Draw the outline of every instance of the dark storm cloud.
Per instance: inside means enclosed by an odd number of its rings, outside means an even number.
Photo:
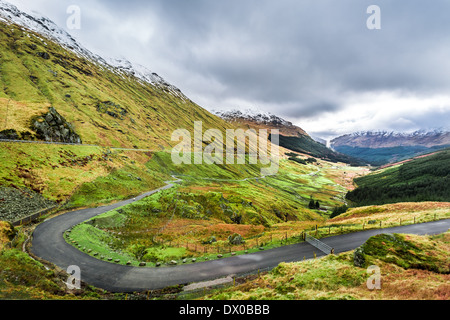
[[[382,92],[396,92],[400,97],[413,93],[419,97],[450,92],[450,59],[450,18],[450,2],[443,0],[428,2],[416,0],[409,1],[323,0],[223,0],[153,0],[149,1],[87,0],[67,0],[55,2],[47,0],[17,1],[40,7],[40,11],[63,24],[66,15],[64,5],[77,4],[82,8],[83,28],[75,33],[78,39],[94,52],[115,56],[123,56],[147,66],[174,84],[205,108],[229,107],[238,102],[242,104],[234,107],[255,106],[292,119],[312,119],[348,108],[349,99],[357,100],[359,95]],[[366,27],[367,7],[375,3],[381,8],[382,30],[370,30]],[[441,114],[430,110],[426,118],[428,124]],[[416,119],[409,119],[406,113],[404,123],[415,123]],[[400,121],[392,118],[392,125]]]

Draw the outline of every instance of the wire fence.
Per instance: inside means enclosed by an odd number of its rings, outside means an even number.
[[[399,226],[428,222],[450,218],[449,214],[444,215],[430,214],[425,215],[403,218],[392,219],[388,221],[381,221],[371,220],[359,223],[342,224],[317,225],[306,229],[275,234],[263,234],[243,240],[240,244],[233,244],[225,240],[219,241],[215,243],[206,243],[196,239],[187,239],[186,241],[174,240],[167,240],[163,239],[160,233],[155,244],[159,246],[166,247],[183,248],[195,255],[215,255],[236,254],[252,250],[256,251],[274,248],[304,242],[306,241],[315,246],[320,250],[327,254],[334,253],[333,249],[322,242],[319,239],[331,236],[373,229],[382,229]]]
[[[243,252],[251,250],[262,250],[266,248],[278,247],[303,242],[305,238],[304,232],[289,235],[287,232],[284,234],[279,234],[261,235],[256,237],[243,240],[238,244],[231,243],[227,240],[220,241],[209,243],[199,240],[178,241],[172,240],[165,240],[161,238],[154,238],[154,244],[164,247],[184,248],[188,251],[199,254],[230,254],[238,252]]]

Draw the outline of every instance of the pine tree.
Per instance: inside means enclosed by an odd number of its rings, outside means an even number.
[[[315,203],[314,199],[311,198],[310,202],[309,203],[309,208],[311,209],[315,209]]]

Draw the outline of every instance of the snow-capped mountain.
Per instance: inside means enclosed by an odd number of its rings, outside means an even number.
[[[429,131],[425,130],[421,130],[410,133],[406,133],[389,131],[375,131],[357,132],[339,137],[332,140],[331,143],[332,147],[347,146],[365,148],[381,148],[405,146],[416,146],[431,147],[441,145],[450,145],[450,131],[443,129],[435,129]]]
[[[265,112],[252,108],[247,109],[236,109],[228,111],[217,111],[213,110],[212,112],[228,122],[235,123],[238,127],[242,127],[256,129],[278,129],[280,134],[279,137],[279,145],[289,152],[293,151],[310,157],[314,157],[334,162],[343,162],[356,165],[364,164],[359,160],[336,152],[328,148],[325,141],[319,142],[313,138],[301,128],[284,119],[269,112]]]
[[[358,132],[346,135],[336,138],[331,141],[331,147],[337,151],[355,157],[361,158],[374,165],[382,165],[411,158],[423,154],[432,152],[450,147],[450,131],[443,129],[437,129],[429,131],[422,130],[409,133],[378,131]]]
[[[257,109],[253,108],[247,108],[245,109],[235,109],[226,111],[222,111],[212,110],[212,113],[229,122],[233,122],[250,125],[254,127],[266,128],[279,129],[281,134],[285,136],[309,136],[303,129],[280,117],[268,112],[261,111]]]
[[[294,125],[290,122],[279,117],[269,112],[260,111],[256,109],[249,108],[241,110],[237,109],[226,111],[221,111],[213,110],[212,112],[220,117],[225,120],[230,121],[250,121],[258,124],[269,125],[277,127],[285,126],[286,127],[293,127]]]
[[[24,32],[32,31],[46,38],[51,40],[65,48],[75,53],[80,57],[88,60],[98,65],[111,70],[117,73],[121,73],[125,76],[133,76],[146,83],[163,88],[170,93],[186,100],[189,99],[182,94],[180,90],[174,86],[168,83],[161,77],[144,66],[130,62],[125,58],[116,58],[102,57],[90,51],[83,46],[67,32],[63,29],[56,25],[53,21],[37,12],[27,13],[20,10],[15,6],[4,1],[0,0],[0,21],[12,24],[19,25]]]
[[[95,62],[105,65],[107,64],[105,60],[99,56],[91,52],[78,43],[69,33],[59,27],[52,21],[48,18],[36,12],[32,12],[31,15],[20,10],[15,6],[4,1],[0,0],[0,21],[16,24],[22,27],[22,30],[26,32],[28,30],[35,32],[50,39],[64,47],[76,53],[80,56]]]
[[[178,97],[184,100],[189,100],[181,91],[181,90],[167,82],[161,77],[157,74],[153,72],[146,67],[139,64],[132,63],[125,58],[110,58],[106,61],[110,68],[114,68],[116,72],[120,72],[126,75],[130,75],[135,77],[144,83],[148,83],[157,86],[165,88],[169,93]]]

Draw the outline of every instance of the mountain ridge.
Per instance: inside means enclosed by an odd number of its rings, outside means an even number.
[[[46,17],[24,13],[14,6],[0,0],[0,64],[1,68],[0,87],[0,117],[5,120],[0,124],[0,132],[21,139],[38,139],[36,132],[32,126],[32,118],[45,116],[52,106],[61,115],[62,119],[73,127],[83,143],[114,147],[161,150],[161,148],[170,148],[174,145],[171,135],[175,130],[182,128],[193,130],[193,121],[202,121],[205,129],[212,128],[222,130],[232,127],[229,123],[212,114],[186,97],[180,90],[146,67],[131,62],[124,58],[103,58],[86,49],[69,34]]]
[[[0,21],[16,24],[35,32],[45,36],[59,44],[63,47],[92,62],[96,63],[100,66],[107,68],[116,72],[134,76],[144,82],[157,86],[162,86],[168,88],[171,93],[184,99],[188,99],[185,95],[181,93],[181,90],[170,84],[157,74],[153,72],[146,67],[139,64],[133,63],[123,57],[103,57],[92,52],[79,43],[75,38],[63,29],[58,26],[50,19],[36,12],[29,14],[22,11],[15,6],[4,1],[0,0]]]
[[[450,147],[450,132],[445,129],[435,129],[433,130],[420,130],[410,133],[406,133],[390,131],[375,131],[357,132],[341,136],[336,138],[331,141],[331,147],[335,150],[339,152],[364,159],[370,164],[378,166],[405,160],[414,157]]]
[[[246,126],[253,129],[279,129],[279,142],[280,146],[288,150],[303,154],[308,157],[314,157],[333,162],[342,162],[354,165],[365,165],[365,163],[359,159],[334,151],[321,142],[313,138],[303,129],[280,117],[269,112],[265,112],[249,108],[251,109],[237,109],[226,111],[212,111],[222,118],[232,123],[236,123],[242,126]]]
[[[235,109],[224,111],[212,110],[213,114],[215,114],[225,120],[231,122],[235,122],[239,124],[250,125],[254,126],[257,125],[262,128],[279,129],[281,134],[288,136],[310,136],[303,129],[280,117],[269,112],[260,111],[260,110],[252,108],[248,108],[244,109]]]
[[[433,130],[420,130],[410,133],[390,131],[361,131],[348,134],[335,138],[331,142],[331,146],[338,146],[347,145],[355,147],[365,147],[378,148],[402,146],[412,146],[421,145],[427,147],[450,144],[450,132],[445,129],[435,129]]]

